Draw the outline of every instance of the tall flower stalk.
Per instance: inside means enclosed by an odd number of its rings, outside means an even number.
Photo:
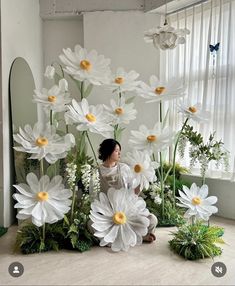
[[[186,119],[177,137],[177,139],[174,147],[173,160],[173,167],[172,165],[173,173],[173,203],[174,209],[176,205],[175,190],[176,189],[175,182],[176,177],[175,172],[176,157],[178,144],[182,133],[189,119],[190,118],[186,118]]]

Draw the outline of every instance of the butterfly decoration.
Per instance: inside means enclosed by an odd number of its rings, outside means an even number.
[[[215,53],[214,52],[216,53],[219,49],[220,43],[219,42],[215,45],[211,45],[210,43],[209,48],[211,53]]]
[[[217,57],[215,57],[218,51],[220,46],[220,42],[218,42],[218,43],[214,45],[210,44],[209,47],[209,49],[213,57],[213,72],[212,77],[215,78],[215,70],[216,60],[215,58]]]

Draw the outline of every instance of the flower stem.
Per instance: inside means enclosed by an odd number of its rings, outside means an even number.
[[[53,123],[53,112],[54,111],[50,110],[50,124],[52,127]]]
[[[175,208],[176,203],[175,198],[175,170],[176,156],[177,148],[180,137],[189,119],[190,118],[186,118],[186,119],[179,133],[175,144],[173,158],[173,167],[172,165],[173,171],[173,207]]]
[[[43,159],[41,159],[40,162],[40,172],[41,178],[44,174],[44,168]]]
[[[74,216],[74,210],[76,195],[76,187],[74,187],[72,191],[73,191],[72,201],[71,212],[70,220],[71,224],[72,224]]]
[[[84,81],[81,82],[81,87],[80,91],[81,95],[81,101],[83,99],[84,95]]]
[[[90,146],[94,156],[96,164],[98,167],[98,163],[96,155],[93,147],[89,137],[88,134],[88,133],[86,130],[86,135]]]
[[[159,152],[160,156],[160,183],[161,191],[162,207],[162,219],[164,222],[165,211],[164,207],[165,209],[164,187],[164,180],[163,182],[164,177],[163,170],[163,165],[162,154],[163,153]],[[160,113],[160,122],[162,125],[162,103],[160,100],[160,107],[159,105],[160,111],[159,109]]]
[[[67,123],[66,125],[66,134],[70,133],[69,132],[69,127]]]
[[[56,64],[59,66],[62,73],[62,78],[64,78],[64,72],[62,67],[58,62],[54,61],[52,63],[53,67],[55,63]]]

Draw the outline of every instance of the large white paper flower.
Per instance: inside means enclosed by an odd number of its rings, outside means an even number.
[[[110,119],[108,115],[104,110],[103,106],[101,105],[94,106],[92,105],[89,106],[88,102],[85,98],[79,104],[76,100],[72,99],[72,105],[68,105],[68,109],[70,110],[65,113],[66,121],[70,123],[75,123],[76,125],[77,130],[82,131],[88,131],[99,134],[103,135],[105,137],[110,137],[112,130],[113,132],[113,127],[109,126]]]
[[[67,92],[68,88],[68,84],[66,80],[65,79],[61,79],[58,85],[54,85],[53,87],[49,89],[43,88],[42,91],[36,90],[34,90],[35,94],[34,96],[33,94],[33,101],[37,103],[42,105],[44,109],[49,110],[51,110],[55,112],[61,112],[66,110],[66,105],[70,103],[71,99],[69,93]]]
[[[102,192],[99,195],[99,200],[95,200],[91,205],[90,217],[93,222],[92,227],[97,231],[93,234],[100,239],[100,246],[104,246],[110,244],[113,251],[128,250],[130,246],[138,245],[142,243],[142,237],[146,235],[149,224],[149,220],[148,218],[149,212],[146,208],[146,204],[142,198],[137,196],[132,191],[123,188],[119,190],[113,188],[109,188],[107,195]]]
[[[133,70],[126,72],[123,68],[119,67],[114,75],[112,75],[110,82],[108,86],[113,91],[123,92],[128,91],[132,91],[136,90],[137,86],[139,85],[140,81],[136,81],[139,76],[139,74]]]
[[[83,81],[86,80],[92,84],[96,85],[100,85],[106,83],[108,83],[111,72],[109,67],[110,63],[110,59],[106,59],[103,55],[98,55],[97,51],[93,50],[89,52],[85,49],[78,45],[75,45],[74,52],[69,48],[63,50],[64,54],[59,55],[60,60],[67,66],[63,69],[75,79],[79,81]]]
[[[51,179],[46,175],[41,177],[39,181],[37,177],[34,173],[29,173],[26,178],[27,184],[13,185],[19,192],[14,194],[13,198],[19,202],[13,207],[21,209],[18,213],[17,216],[18,219],[23,220],[32,217],[32,223],[39,227],[46,223],[52,224],[59,220],[63,219],[64,215],[70,210],[71,200],[69,199],[72,195],[72,190],[66,189],[62,183],[62,176],[56,176]]]
[[[63,137],[59,136],[56,132],[55,127],[48,124],[44,129],[40,123],[36,123],[33,128],[29,125],[25,125],[24,129],[19,128],[19,133],[13,135],[15,141],[23,147],[18,146],[14,148],[15,150],[32,154],[30,159],[36,159],[40,160],[44,158],[48,163],[53,164],[59,159],[63,158],[67,156],[67,152],[75,145],[75,140],[73,134],[67,134]]]
[[[135,119],[136,117],[137,111],[132,107],[134,107],[134,103],[125,104],[125,99],[122,97],[119,103],[116,102],[112,99],[110,102],[111,107],[104,105],[104,107],[111,115],[113,119],[112,122],[112,124],[129,124],[130,121]]]
[[[147,151],[150,155],[156,151],[160,151],[166,148],[173,143],[175,135],[176,134],[169,129],[171,128],[162,128],[160,123],[156,123],[153,128],[154,129],[149,129],[144,125],[140,126],[138,131],[131,131],[131,136],[129,140],[129,144],[134,148],[141,151]]]
[[[134,150],[132,153],[128,152],[126,155],[125,161],[130,167],[132,173],[133,179],[133,188],[135,188],[140,185],[140,191],[144,189],[148,189],[149,187],[149,182],[153,183],[156,180],[155,169],[160,165],[156,162],[151,161],[151,159],[149,155],[146,151],[140,151]]]
[[[137,94],[144,98],[146,98],[148,103],[153,102],[165,101],[174,99],[180,97],[184,96],[185,87],[183,86],[182,82],[176,79],[172,79],[167,82],[165,81],[160,81],[155,75],[151,75],[150,80],[149,79],[150,85],[148,85],[143,82],[140,83],[140,87],[137,90]]]
[[[178,105],[179,111],[180,112],[184,114],[187,118],[190,118],[200,123],[201,122],[205,122],[209,120],[210,116],[210,112],[208,111],[203,110],[200,103],[198,103],[194,105],[188,105],[186,104],[181,100]]]
[[[192,216],[194,216],[199,219],[208,220],[210,216],[218,211],[217,207],[211,205],[216,203],[217,201],[217,197],[215,196],[206,197],[208,196],[208,186],[204,185],[200,188],[194,183],[193,183],[190,188],[183,186],[183,192],[179,190],[180,197],[178,197],[178,199],[181,203],[176,204],[178,205],[188,209],[185,214],[185,217],[188,218]]]
[[[187,29],[176,29],[168,24],[166,21],[163,27],[159,26],[157,28],[153,28],[149,30],[144,33],[144,40],[148,43],[153,43],[155,47],[155,48],[159,48],[163,50],[176,48],[175,47],[179,44],[184,44],[185,42],[185,38],[186,34],[188,34],[191,32]]]

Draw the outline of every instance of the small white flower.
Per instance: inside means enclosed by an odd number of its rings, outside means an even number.
[[[119,67],[116,72],[111,78],[111,80],[108,86],[113,92],[116,91],[121,92],[132,91],[136,90],[136,88],[139,84],[140,82],[136,80],[139,76],[139,74],[133,70],[129,71],[131,72],[126,72],[123,68]]]
[[[75,45],[74,52],[69,48],[63,50],[64,53],[59,56],[60,59],[66,66],[64,70],[76,80],[81,81],[87,80],[89,82],[94,85],[100,85],[106,83],[108,83],[111,71],[109,67],[110,63],[110,59],[106,59],[103,55],[98,55],[97,51],[93,50],[91,52],[87,52],[87,50],[78,45]]]
[[[49,79],[53,79],[55,74],[55,70],[54,66],[50,65],[48,66],[47,66],[45,71],[44,76],[48,78]]]
[[[99,170],[97,168],[93,168],[91,176],[90,184],[89,189],[89,195],[90,193],[91,201],[92,201],[96,198],[97,198],[98,195],[100,191],[100,179]]]
[[[159,194],[157,194],[154,199],[154,202],[159,205],[162,203],[162,199]]]
[[[182,82],[176,79],[172,79],[167,82],[165,81],[161,81],[154,75],[153,74],[150,78],[150,85],[148,85],[143,82],[140,83],[140,87],[137,90],[137,94],[138,94],[142,97],[148,99],[147,103],[163,101],[171,100],[180,97],[184,96],[185,88],[182,83]]]
[[[62,78],[59,82],[59,85],[54,85],[51,89],[47,90],[48,89],[43,88],[41,92],[37,90],[34,90],[35,93],[33,101],[37,103],[42,105],[46,110],[51,110],[55,112],[61,112],[66,110],[66,105],[70,103],[71,99],[69,93],[67,92],[68,88],[68,84],[66,80]]]
[[[149,212],[146,207],[146,204],[142,198],[137,196],[132,191],[123,188],[119,190],[111,188],[108,191],[107,195],[102,192],[99,195],[99,200],[95,200],[91,205],[90,217],[93,222],[92,227],[97,231],[93,234],[100,239],[100,246],[104,246],[110,244],[113,251],[128,250],[130,246],[133,247],[142,243],[142,237],[146,235],[149,224],[149,220],[148,218]]]
[[[13,135],[14,140],[23,147],[14,147],[15,150],[32,154],[30,159],[36,159],[40,160],[44,158],[48,163],[53,164],[59,159],[63,158],[67,156],[67,152],[75,145],[75,140],[73,134],[67,134],[63,137],[56,134],[56,130],[54,126],[51,126],[48,124],[45,129],[40,123],[36,123],[33,128],[29,125],[25,125],[24,130],[19,127],[19,133]]]
[[[90,183],[91,177],[91,165],[87,164],[85,164],[81,166],[81,180],[84,187],[85,191],[89,190]]]
[[[23,219],[32,218],[32,223],[39,227],[46,223],[53,224],[59,220],[63,219],[64,215],[70,210],[71,200],[69,199],[72,195],[71,190],[65,189],[62,183],[62,176],[57,176],[53,177],[50,182],[50,178],[46,175],[42,177],[38,180],[37,176],[33,173],[29,173],[26,178],[27,184],[13,185],[18,190],[20,194],[16,193],[12,197],[19,202],[13,207],[22,209],[18,212],[17,217],[19,219]]]
[[[153,128],[154,129],[149,129],[144,125],[140,126],[138,131],[131,131],[131,136],[129,141],[129,145],[138,150],[143,151],[145,150],[150,154],[154,153],[154,151],[160,151],[166,148],[167,148],[167,146],[171,145],[174,139],[174,135],[176,135],[169,129],[171,128],[162,128],[160,123],[156,123]]]
[[[183,101],[179,101],[181,102],[178,104],[179,111],[185,115],[186,117],[190,119],[190,118],[198,122],[205,122],[209,120],[210,116],[210,112],[203,110],[200,103],[198,103],[195,105],[186,105]]]
[[[107,113],[105,113],[102,105],[92,106],[94,105],[89,105],[87,100],[83,99],[80,104],[75,100],[73,98],[72,103],[72,105],[68,105],[69,112],[68,110],[65,114],[65,115],[67,122],[71,123],[75,123],[76,125],[77,130],[82,131],[88,131],[102,135],[105,137],[110,137],[111,132],[113,131],[113,127],[112,127],[108,124],[110,119]]]
[[[185,217],[188,218],[192,216],[194,216],[197,218],[202,219],[207,221],[211,215],[217,212],[218,211],[217,207],[211,205],[216,203],[217,201],[217,197],[215,196],[206,197],[208,196],[208,185],[203,185],[200,189],[194,182],[189,189],[185,186],[183,186],[183,192],[179,190],[180,197],[177,199],[181,202],[176,205],[178,205],[188,209],[185,214]]]
[[[135,188],[140,185],[140,191],[144,189],[148,189],[149,187],[149,183],[153,183],[156,180],[155,169],[160,165],[156,162],[152,162],[148,153],[144,151],[140,152],[141,151],[134,150],[132,153],[128,152],[125,159],[126,162],[130,167],[132,173],[133,179],[133,188]]]
[[[67,163],[66,165],[66,169],[65,169],[67,173],[68,183],[69,186],[71,190],[74,188],[76,180],[76,177],[77,165],[73,163]]]
[[[114,101],[113,99],[110,101],[111,107],[109,107],[104,105],[104,107],[111,115],[113,119],[112,122],[113,125],[120,124],[129,124],[130,121],[135,119],[136,117],[137,111],[132,107],[134,107],[134,103],[127,104],[125,103],[125,99],[122,97],[119,104]]]

